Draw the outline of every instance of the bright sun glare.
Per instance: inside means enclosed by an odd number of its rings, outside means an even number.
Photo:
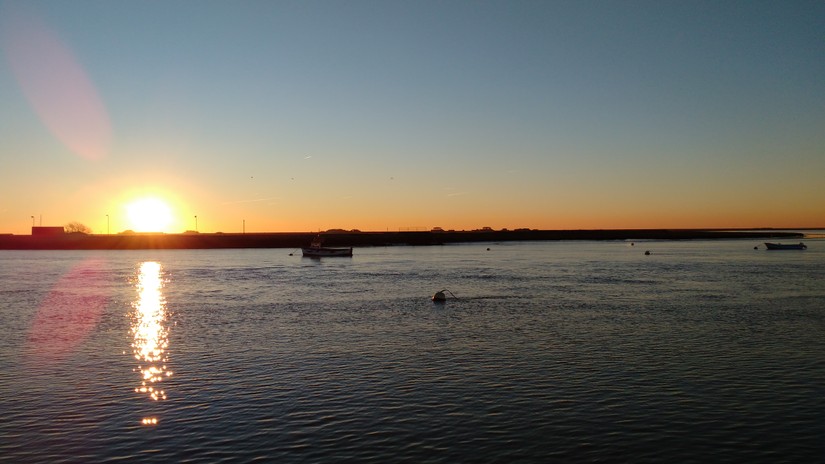
[[[132,230],[139,232],[168,232],[167,228],[169,227],[173,220],[172,210],[166,202],[156,197],[148,197],[135,200],[126,205],[126,211]]]

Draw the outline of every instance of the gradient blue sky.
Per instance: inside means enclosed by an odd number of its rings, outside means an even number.
[[[5,1],[0,8],[0,233],[28,233],[34,216],[46,226],[80,221],[98,233],[113,232],[138,228],[123,208],[140,197],[155,196],[170,204],[173,221],[163,228],[169,233],[192,229],[214,232],[302,231],[335,228],[373,230],[441,227],[451,229],[531,227],[548,229],[825,226],[825,3],[816,1],[245,1]]]

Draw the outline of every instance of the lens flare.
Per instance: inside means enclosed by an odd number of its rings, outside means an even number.
[[[59,363],[69,357],[93,333],[108,302],[108,293],[101,288],[105,285],[105,271],[101,270],[102,262],[98,260],[87,260],[74,267],[57,282],[45,299],[41,302],[27,337],[27,354],[29,361],[41,365],[49,365]]]
[[[105,157],[109,150],[111,135],[110,121],[106,109],[91,80],[68,46],[36,15],[23,13],[20,9],[6,6],[0,15],[2,19],[0,39],[11,69],[24,95],[45,126],[70,150],[81,157],[90,160],[97,160]]]

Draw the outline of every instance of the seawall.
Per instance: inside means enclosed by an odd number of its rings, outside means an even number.
[[[703,239],[799,239],[803,237],[801,233],[766,230],[762,231],[743,231],[641,229],[637,230],[537,230],[392,232],[322,232],[325,246],[356,246],[441,245],[453,243],[522,241],[599,240],[680,240]],[[184,249],[257,248],[297,248],[308,245],[318,232],[284,232],[280,233],[219,233],[90,235],[73,233],[56,236],[0,235],[0,250],[77,250]]]

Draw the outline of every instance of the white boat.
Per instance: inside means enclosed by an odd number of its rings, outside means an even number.
[[[765,242],[765,244],[768,250],[803,250],[807,248],[805,244],[801,242],[797,244],[785,244]]]
[[[309,247],[302,247],[302,255],[305,257],[312,257],[316,258],[325,257],[352,257],[352,247],[344,248],[335,248],[322,246],[322,240],[319,236],[315,238]]]

